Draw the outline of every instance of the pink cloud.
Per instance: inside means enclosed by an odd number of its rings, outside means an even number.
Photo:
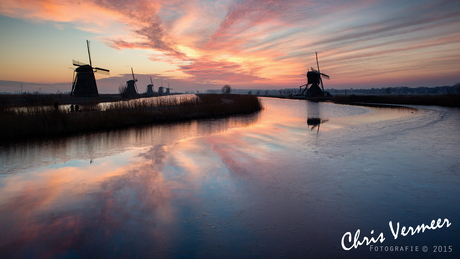
[[[301,75],[308,68],[315,65],[315,60],[311,58],[315,51],[320,52],[325,69],[330,69],[332,79],[352,80],[349,75],[362,72],[362,67],[373,67],[372,71],[365,73],[370,76],[385,74],[389,65],[400,71],[409,68],[412,78],[420,72],[415,63],[427,64],[433,62],[437,66],[452,70],[448,66],[458,64],[458,59],[449,59],[458,56],[458,49],[452,46],[458,38],[458,33],[455,29],[459,23],[459,2],[454,0],[436,2],[424,0],[417,4],[406,2],[392,5],[380,0],[343,1],[253,0],[208,1],[160,0],[154,1],[140,0],[126,1],[93,0],[80,2],[69,0],[58,1],[36,0],[28,1],[6,0],[0,3],[0,14],[22,19],[54,21],[60,23],[69,23],[88,31],[99,33],[107,45],[117,50],[132,49],[153,50],[155,54],[149,53],[144,54],[152,61],[169,63],[177,67],[176,71],[182,71],[192,82],[236,82],[282,84],[288,87],[305,81]],[[396,63],[386,56],[396,51],[404,54],[406,60]],[[428,52],[433,53],[435,47],[446,47],[445,51],[439,52],[439,57],[420,58]],[[107,28],[115,28],[109,32]]]
[[[192,76],[192,80],[196,82],[202,82],[206,83],[215,82],[215,83],[226,82],[230,83],[235,82],[253,82],[266,80],[256,75],[260,68],[261,67],[255,67],[250,70],[246,69],[241,65],[237,63],[233,62],[223,61],[215,61],[206,57],[198,60],[194,60],[191,64],[187,65],[181,65],[179,70],[188,75]]]

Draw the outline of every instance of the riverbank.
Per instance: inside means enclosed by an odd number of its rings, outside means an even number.
[[[19,110],[4,109],[0,111],[0,141],[4,141],[36,137],[51,136],[58,136],[79,133],[106,130],[158,123],[164,123],[198,119],[222,117],[226,116],[256,112],[262,109],[261,103],[256,96],[240,95],[201,94],[194,98],[181,99],[179,95],[176,99],[159,101],[154,98],[136,100],[128,102],[117,102],[110,105],[103,110],[96,108],[81,112],[71,112],[58,109],[57,111],[51,106],[32,106]]]
[[[340,96],[335,96],[331,98],[332,102],[340,104],[352,104],[361,105],[365,103],[368,104],[382,104],[405,105],[432,105],[448,107],[460,107],[460,94],[446,94],[444,95],[362,95]]]
[[[400,105],[433,105],[447,107],[460,107],[460,94],[456,93],[451,94],[437,95],[354,95],[344,96],[342,95],[330,97],[326,97],[308,98],[307,100],[318,102],[330,101],[338,104],[361,105],[377,107],[377,106]],[[290,96],[283,96],[267,96],[267,97],[287,99],[305,99],[305,97],[296,95]]]

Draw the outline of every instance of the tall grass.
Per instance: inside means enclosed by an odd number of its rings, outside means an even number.
[[[56,111],[53,106],[40,106],[24,107],[20,109],[0,109],[0,140],[18,139],[31,137],[60,135],[83,132],[103,130],[155,123],[171,122],[185,120],[226,116],[230,115],[255,112],[262,108],[260,101],[256,96],[207,94],[194,97],[152,98],[118,102],[103,106],[95,106],[82,112],[71,112],[60,109]]]

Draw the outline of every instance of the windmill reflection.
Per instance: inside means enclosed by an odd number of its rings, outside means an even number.
[[[313,131],[316,127],[317,129],[317,133],[319,133],[320,128],[320,124],[329,121],[328,119],[314,118],[308,118],[307,120],[307,124],[310,128],[311,125],[311,131]]]
[[[326,119],[321,119],[321,112],[320,110],[321,104],[317,102],[312,102],[308,101],[307,103],[307,107],[308,115],[307,124],[311,130],[312,132],[315,128],[317,129],[317,133],[319,133],[319,131],[321,123],[324,123],[330,120]]]

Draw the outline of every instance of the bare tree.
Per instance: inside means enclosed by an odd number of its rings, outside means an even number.
[[[225,94],[230,94],[232,89],[231,89],[230,85],[224,85],[222,88],[222,93]]]

